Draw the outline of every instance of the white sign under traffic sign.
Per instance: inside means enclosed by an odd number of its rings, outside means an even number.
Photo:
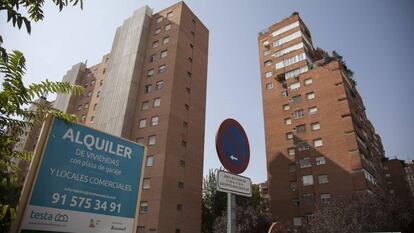
[[[234,194],[239,195],[251,197],[252,195],[252,187],[251,189],[252,183],[250,179],[250,178],[245,177],[226,172],[222,170],[218,170],[217,175],[217,190],[220,191]]]

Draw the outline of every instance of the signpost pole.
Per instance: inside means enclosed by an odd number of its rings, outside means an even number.
[[[236,195],[231,193],[227,193],[227,233],[235,233],[236,219]]]

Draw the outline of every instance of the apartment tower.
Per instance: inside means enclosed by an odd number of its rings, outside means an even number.
[[[201,231],[201,201],[206,97],[208,45],[208,30],[187,6],[184,2],[180,2],[156,13],[146,6],[138,9],[117,28],[111,51],[103,57],[101,63],[88,67],[83,62],[73,66],[62,80],[85,87],[85,93],[81,96],[58,95],[54,106],[68,113],[80,115],[82,124],[146,145],[148,150],[141,198],[138,211],[139,220],[137,232],[180,233],[192,233]]]
[[[375,132],[374,128],[366,116],[364,104],[356,88],[356,83],[352,77],[353,73],[346,65],[341,56],[334,51],[331,55],[320,49],[314,48],[310,31],[296,12],[292,15],[276,23],[259,33],[258,40],[260,62],[263,106],[265,127],[266,153],[271,213],[286,226],[300,228],[311,215],[317,204],[327,202],[339,195],[349,195],[355,192],[371,192],[384,188],[381,160],[385,157],[380,137]]]

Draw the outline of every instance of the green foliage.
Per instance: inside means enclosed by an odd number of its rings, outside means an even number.
[[[16,143],[19,143],[20,136],[27,133],[30,128],[34,126],[40,126],[48,113],[69,122],[78,122],[78,117],[64,113],[46,104],[46,101],[36,101],[36,99],[45,99],[48,93],[61,93],[80,94],[83,92],[83,88],[79,86],[73,86],[65,82],[53,82],[46,80],[38,84],[32,84],[26,87],[23,82],[23,77],[26,70],[25,59],[22,53],[18,51],[13,51],[6,60],[0,59],[0,71],[4,77],[2,85],[3,89],[0,93],[0,205],[3,209],[0,223],[3,229],[8,229],[10,222],[14,216],[14,209],[17,204],[21,188],[16,179],[18,170],[17,161],[24,160],[30,160],[31,156],[29,152],[15,150]],[[30,109],[27,109],[28,104],[34,107]]]
[[[7,11],[7,22],[11,21],[14,27],[16,26],[20,29],[24,22],[26,29],[29,34],[31,33],[31,21],[37,22],[44,19],[44,14],[43,9],[45,1],[43,0],[0,0],[0,11]],[[83,9],[83,0],[54,0],[52,1],[59,9],[61,12],[65,6],[66,7],[70,5],[75,6],[79,4],[81,9]],[[24,16],[20,11],[23,7],[27,10],[28,17]]]
[[[203,180],[202,220],[202,233],[213,233],[226,232],[226,220],[227,198],[227,194],[223,192],[218,192],[216,188],[217,181],[216,180],[216,176],[213,170],[210,170],[207,176]],[[236,196],[237,213],[236,211],[237,226],[236,233],[245,233],[266,232],[271,223],[271,217],[265,210],[265,204],[260,192],[258,185],[252,185],[252,197]]]
[[[218,192],[216,188],[216,176],[213,170],[210,170],[208,175],[203,180],[203,193],[202,198],[203,196],[202,205],[202,233],[213,233],[213,225],[217,217],[221,216],[225,210],[227,205],[227,200],[226,193]]]

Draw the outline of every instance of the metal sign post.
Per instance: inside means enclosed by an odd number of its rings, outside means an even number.
[[[249,178],[237,175],[243,172],[247,168],[250,158],[250,150],[247,136],[241,125],[235,119],[227,119],[221,123],[216,135],[216,148],[218,156],[222,164],[230,173],[219,170],[217,173],[217,191],[227,192],[227,233],[236,233],[236,195],[251,196],[251,182]]]
[[[236,195],[231,193],[227,193],[227,233],[235,233],[236,223]]]

